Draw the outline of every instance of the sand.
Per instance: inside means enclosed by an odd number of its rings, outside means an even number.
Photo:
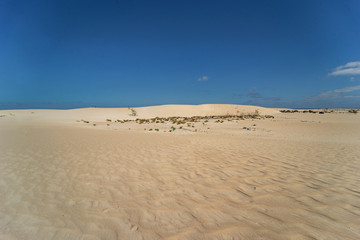
[[[280,113],[278,109],[267,109],[254,106],[222,105],[210,105],[190,106],[167,105],[154,107],[136,108],[137,116],[130,116],[130,109],[104,109],[96,108],[65,110],[0,110],[0,239],[198,239],[360,239],[360,114],[352,114],[342,110],[324,114],[298,113]],[[114,121],[128,119],[179,116],[200,116],[254,113],[257,109],[261,115],[270,114],[275,118],[235,120],[218,123],[213,120],[180,125],[167,122],[159,123],[139,124],[133,121],[122,123]],[[177,130],[169,132],[174,125]]]

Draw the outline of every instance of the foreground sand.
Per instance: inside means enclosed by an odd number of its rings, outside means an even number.
[[[138,117],[130,117],[128,109],[25,110],[0,111],[0,189],[0,239],[224,239],[360,239],[360,114],[354,114],[337,112],[326,114],[281,113],[276,109],[266,109],[248,106],[220,105],[204,105],[200,106],[162,106],[137,109]],[[184,127],[172,132],[168,131],[172,124],[166,123],[141,125],[134,122],[114,123],[114,119],[127,119],[176,116],[213,115],[250,113],[256,110],[263,114],[271,114],[275,119],[247,120],[219,123],[212,121],[195,123],[194,127]],[[149,128],[161,130],[149,132]]]

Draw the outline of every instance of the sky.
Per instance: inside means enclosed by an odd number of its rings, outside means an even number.
[[[38,108],[119,107],[132,107],[167,104],[242,104],[269,107],[310,108],[360,108],[360,0],[312,0],[292,1],[284,0],[222,1],[170,0],[163,1],[81,0],[0,0],[0,109]]]

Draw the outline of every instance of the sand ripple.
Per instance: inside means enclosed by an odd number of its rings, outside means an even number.
[[[129,134],[121,132],[70,128],[48,129],[39,127],[22,131],[9,130],[8,139],[0,141],[0,239],[200,239],[360,239],[360,181],[359,146],[350,144],[262,139],[240,136],[229,137],[194,135],[173,136],[138,133]]]

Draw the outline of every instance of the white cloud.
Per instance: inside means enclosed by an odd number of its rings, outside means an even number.
[[[332,91],[340,93],[344,93],[351,92],[355,91],[360,90],[360,85],[356,85],[358,86],[347,87],[339,89],[333,90]]]
[[[197,81],[208,81],[209,77],[208,79],[208,76],[205,76],[205,75],[197,79]]]
[[[337,67],[333,72],[329,73],[330,76],[347,75],[360,75],[360,61],[356,61],[358,62],[350,62],[342,66]]]
[[[310,97],[309,100],[312,101],[325,100],[330,99],[334,99],[344,97],[358,97],[356,96],[347,96],[344,94],[356,91],[360,91],[360,85],[358,85],[356,86],[348,87],[322,92],[315,96]]]

